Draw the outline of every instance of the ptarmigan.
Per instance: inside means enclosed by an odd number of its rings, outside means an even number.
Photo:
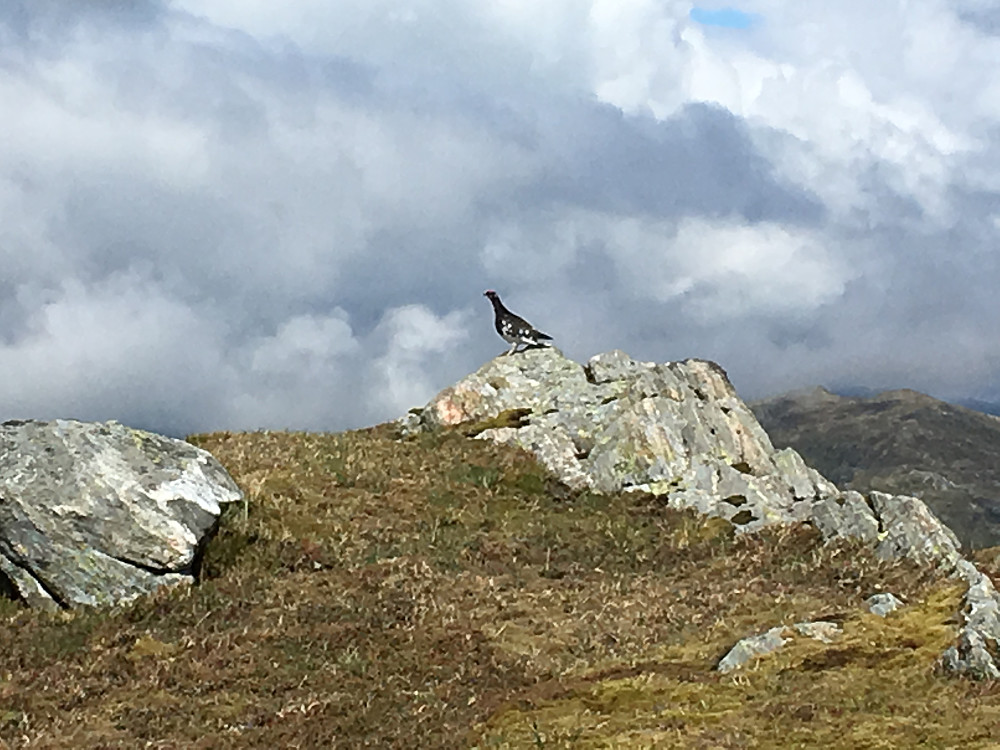
[[[543,341],[552,339],[552,337],[535,329],[531,324],[506,308],[495,291],[488,290],[483,293],[492,303],[495,314],[495,327],[500,336],[511,345],[511,349],[504,354],[509,355],[515,353],[519,345],[523,344],[527,347],[543,345]]]

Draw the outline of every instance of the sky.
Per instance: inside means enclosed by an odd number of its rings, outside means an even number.
[[[5,0],[0,9],[0,418],[108,420],[177,435],[220,429],[347,429],[397,418],[505,350],[482,292],[490,287],[577,362],[616,348],[647,362],[703,358],[721,363],[747,400],[819,384],[835,390],[913,388],[941,398],[1000,401],[1000,1],[966,0],[697,3],[668,0],[305,0],[287,4],[261,0]]]

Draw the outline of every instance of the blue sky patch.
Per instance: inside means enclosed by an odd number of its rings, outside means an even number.
[[[732,8],[725,8],[714,10],[695,7],[690,10],[690,17],[695,21],[704,25],[717,26],[738,29],[746,29],[756,20],[754,15]]]

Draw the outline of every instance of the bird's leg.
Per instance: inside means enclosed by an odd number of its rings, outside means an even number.
[[[506,351],[504,355],[504,356],[508,356],[514,353],[518,345],[518,341],[516,341],[512,343],[510,350]]]

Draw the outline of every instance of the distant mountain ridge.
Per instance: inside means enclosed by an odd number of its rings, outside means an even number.
[[[970,410],[991,415],[1000,416],[1000,402],[971,398],[961,398],[963,399],[945,400],[946,403],[963,407]],[[865,387],[841,387],[828,392],[838,397],[867,398],[874,398],[886,393],[891,393],[895,390],[912,390],[910,389],[894,389],[888,391]],[[821,386],[801,389],[760,400],[761,401],[768,401],[799,393],[805,392],[816,389],[827,390]],[[922,395],[927,395],[917,391],[913,391]]]
[[[812,466],[840,486],[865,493],[873,490],[919,496],[957,535],[964,545],[979,548],[1000,544],[1000,417],[949,403],[907,388],[866,396],[841,396],[816,386],[748,404],[777,447],[792,447]]]
[[[1000,403],[980,400],[978,399],[962,399],[954,403],[971,410],[995,416],[1000,416]]]

